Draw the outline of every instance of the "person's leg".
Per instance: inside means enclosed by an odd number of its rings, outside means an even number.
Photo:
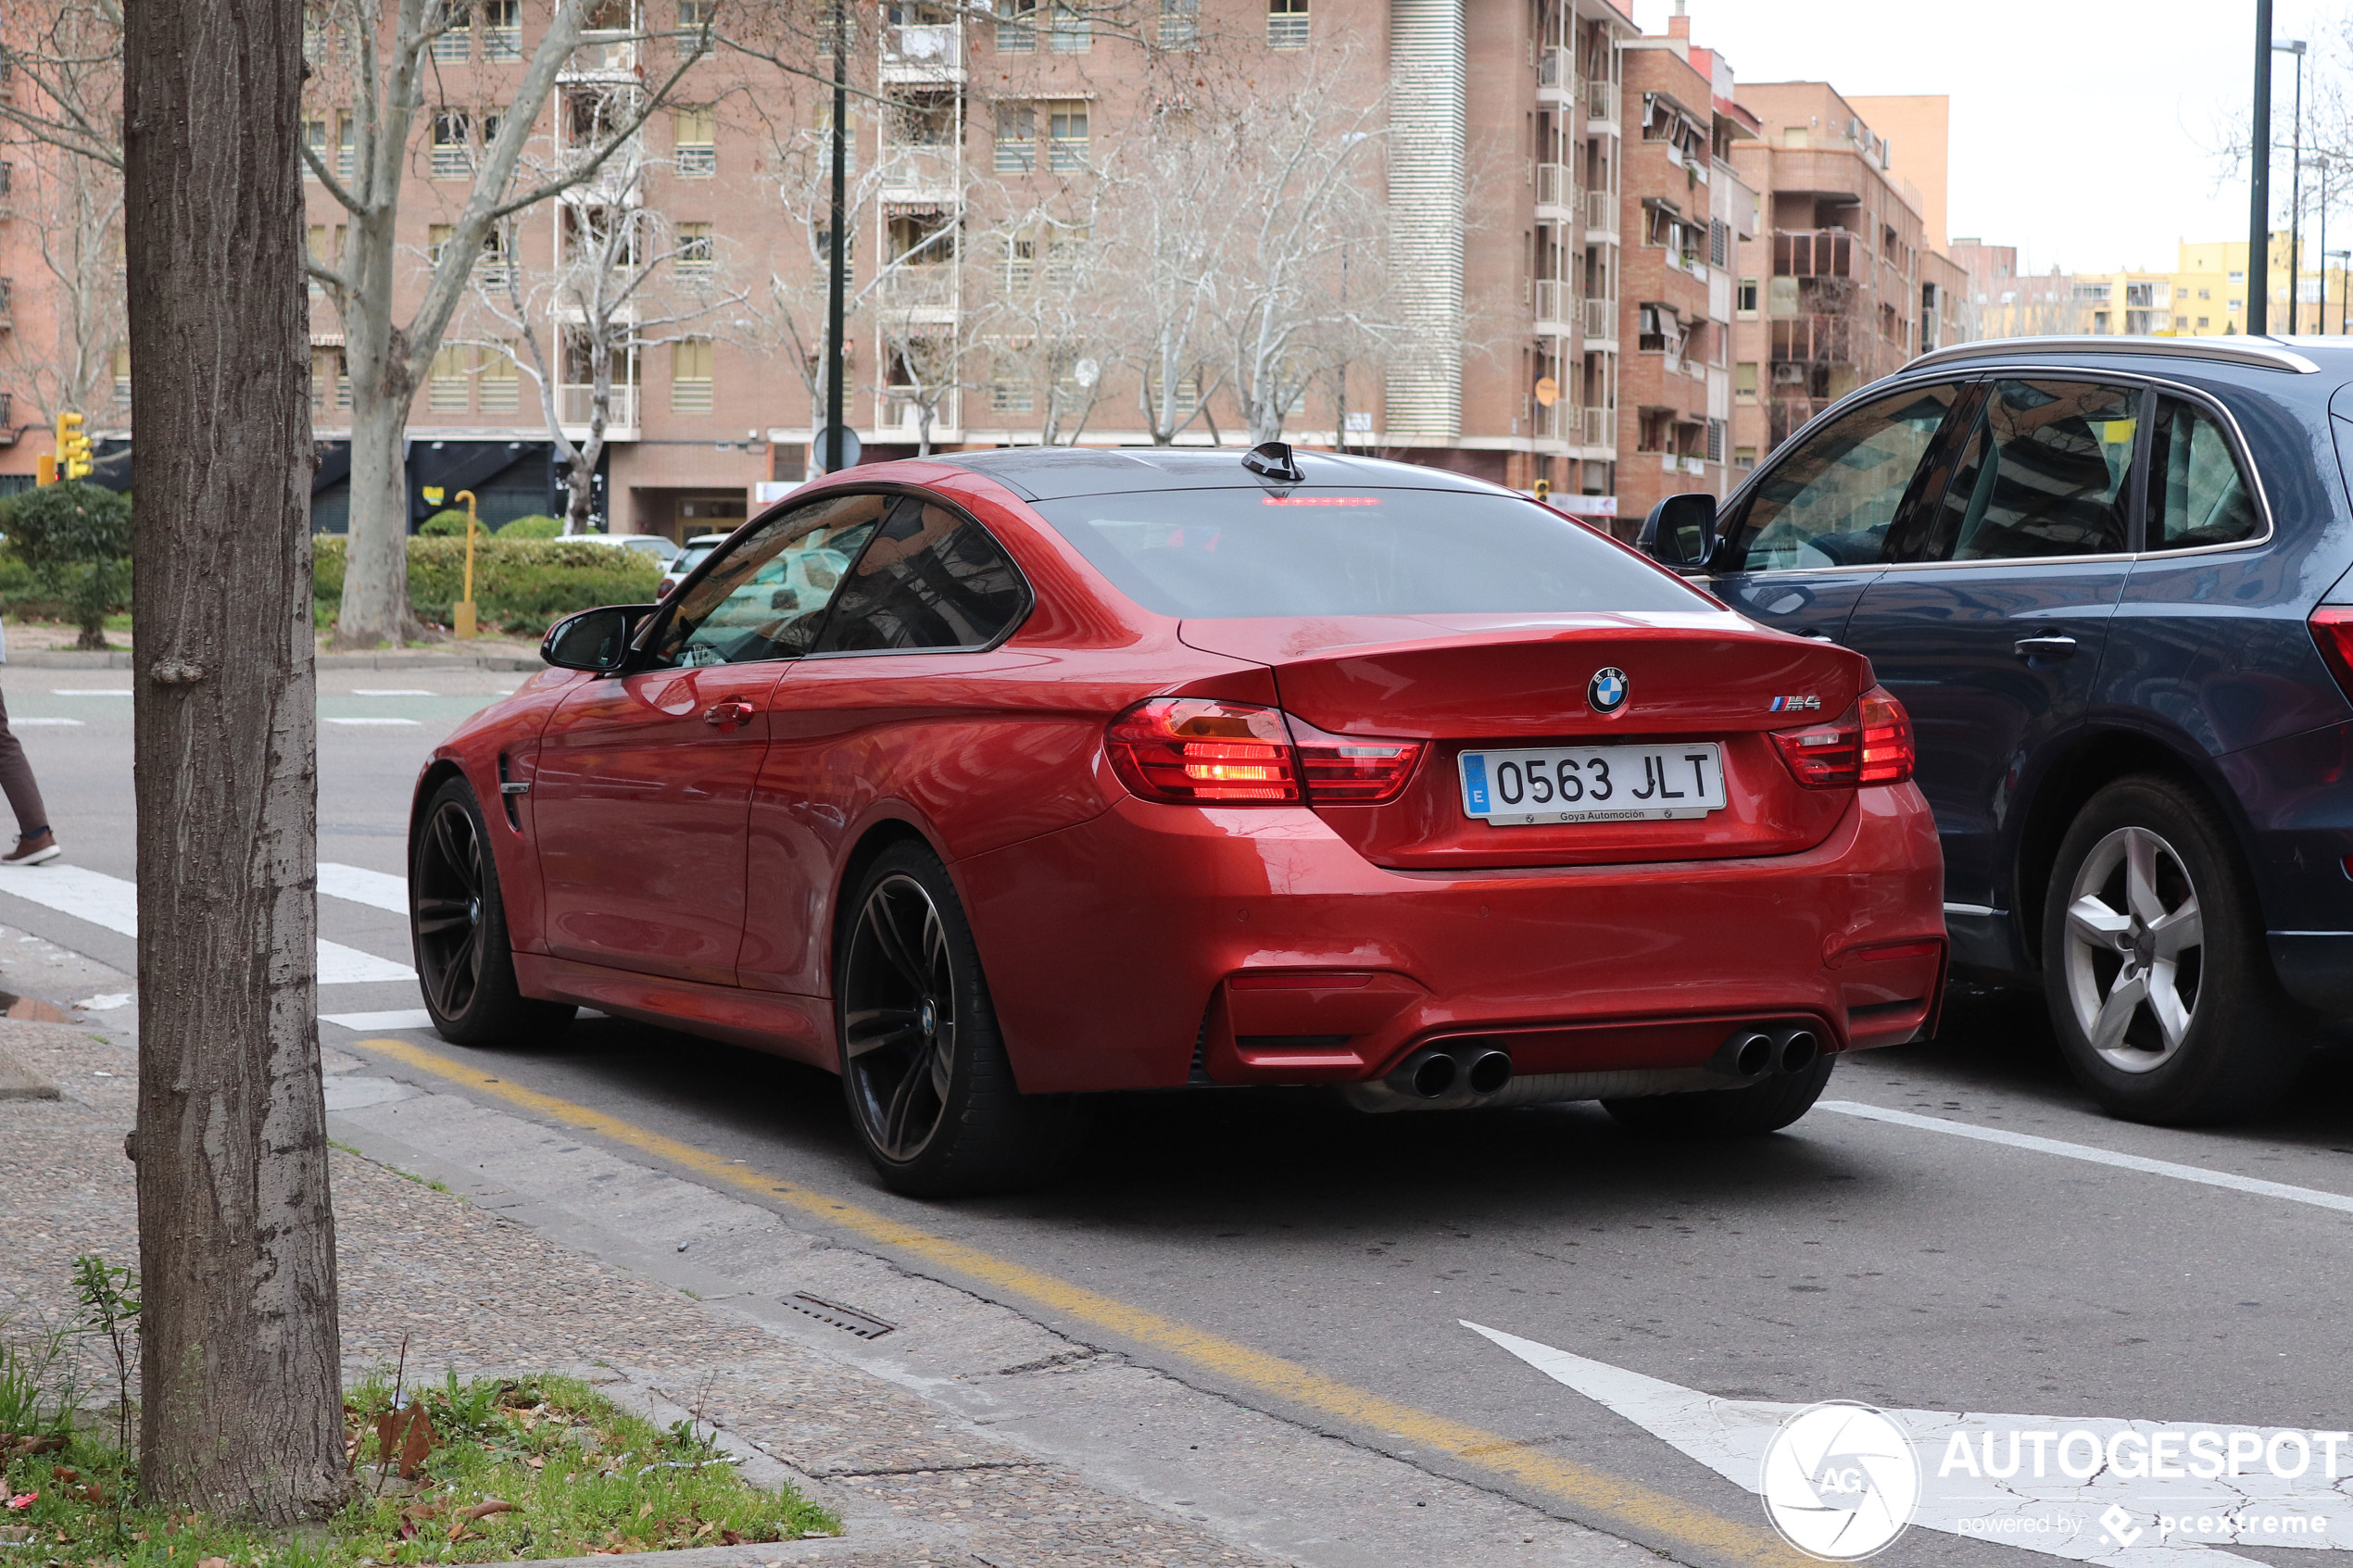
[[[28,759],[7,721],[4,697],[0,697],[0,794],[4,792],[19,825],[19,855],[52,837],[43,799]]]

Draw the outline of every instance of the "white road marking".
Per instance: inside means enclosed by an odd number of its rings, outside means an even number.
[[[116,696],[130,697],[134,694],[128,688],[52,688],[53,695],[74,696]]]
[[[2212,1424],[1896,1410],[1885,1411],[1906,1433],[1919,1465],[1921,1490],[1913,1523],[1926,1529],[2119,1568],[2192,1568],[2192,1564],[2253,1561],[2219,1549],[2220,1545],[2342,1547],[2344,1496],[2334,1489],[2312,1437],[2335,1438],[2334,1469],[2347,1468],[2347,1435]],[[1783,1422],[1806,1405],[1719,1398],[1458,1319],[1546,1375],[1603,1405],[1751,1494],[1761,1495],[1765,1451]],[[2299,1476],[2283,1478],[2260,1456],[2283,1432],[2309,1461]],[[2190,1441],[2202,1435],[2217,1442],[2216,1477],[2203,1478],[2192,1465],[2203,1457]],[[2156,1439],[2172,1474],[2158,1481],[2132,1474],[2125,1465],[2145,1469]],[[2227,1474],[2221,1461],[2232,1440],[2249,1468]],[[2013,1460],[2011,1474],[1996,1479],[1970,1473]],[[2183,1521],[2184,1530],[2169,1537],[2157,1524],[2160,1513]],[[2122,1436],[2120,1461],[2106,1462]]]
[[[359,903],[404,916],[409,913],[406,878],[339,863],[322,862],[317,866],[317,884],[320,894]]]
[[[392,696],[402,697],[413,697],[431,696],[438,695],[429,690],[418,688],[353,688],[351,694],[357,696],[384,697]]]
[[[1852,1101],[1818,1101],[1816,1110],[2029,1150],[2345,1212],[2353,1213],[2353,1197],[2045,1137],[1985,1127]]]
[[[128,936],[138,935],[135,884],[82,867],[55,864],[27,868],[0,867],[0,891]],[[406,965],[321,938],[317,944],[318,984],[331,985],[416,980],[416,972]]]
[[[324,721],[331,724],[348,726],[419,726],[421,721],[412,719],[390,717],[327,717]]]
[[[76,719],[58,717],[31,717],[20,716],[12,718],[7,721],[10,727],[44,726],[60,726],[82,727],[84,721]]]
[[[380,1031],[431,1028],[433,1017],[426,1010],[417,1009],[320,1015],[321,1021],[356,1031]]]

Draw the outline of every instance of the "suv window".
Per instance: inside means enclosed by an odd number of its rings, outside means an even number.
[[[1781,459],[1760,480],[1746,506],[1739,533],[1741,569],[1750,571],[1878,563],[1889,558],[1887,536],[1938,430],[1966,386],[1957,383],[1916,388],[1853,408]]]
[[[1930,531],[1924,559],[1955,561],[2057,558],[2120,553],[2126,548],[2130,471],[2142,400],[2140,390],[2083,383],[2002,378],[1994,381]]]
[[[938,504],[906,495],[896,502],[852,569],[814,652],[818,653],[982,647],[995,641],[1024,613],[1027,600],[1026,585],[1000,545],[981,525]]]
[[[703,576],[681,591],[676,608],[658,635],[653,663],[682,668],[798,657],[810,651],[836,590],[892,499],[885,495],[833,495],[779,514],[736,542]]]
[[[2260,532],[2259,516],[2220,422],[2210,413],[2176,398],[2160,397],[2150,448],[2149,527],[2145,548],[2153,550],[2183,549],[2250,540]]]

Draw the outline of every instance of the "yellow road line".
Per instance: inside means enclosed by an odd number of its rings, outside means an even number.
[[[1657,1547],[1681,1547],[1755,1568],[1796,1568],[1807,1562],[1764,1528],[1744,1525],[1643,1486],[1552,1456],[1499,1435],[1378,1396],[1290,1361],[818,1191],[764,1175],[687,1144],[602,1112],[510,1083],[447,1056],[399,1039],[371,1038],[360,1046],[552,1121],[579,1128],[712,1180],[783,1204],[900,1252],[1029,1299],[1058,1312],[1184,1359],[1209,1373],[1317,1412],[1496,1473],[1556,1499],[1581,1520]]]

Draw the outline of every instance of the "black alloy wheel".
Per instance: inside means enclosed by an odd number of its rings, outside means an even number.
[[[461,778],[451,778],[434,794],[412,835],[409,878],[412,943],[423,999],[442,1038],[458,1044],[525,1043],[559,1033],[576,1014],[574,1006],[525,997],[518,987],[498,887],[496,862],[485,841],[484,821],[472,790]]]
[[[999,1189],[1038,1179],[1059,1165],[1077,1126],[1072,1097],[1021,1094],[998,1030],[972,934],[944,867],[924,847],[904,842],[885,851],[850,892],[837,944],[837,1015],[845,1097],[862,1141],[886,1186],[914,1196],[950,1197]]]

